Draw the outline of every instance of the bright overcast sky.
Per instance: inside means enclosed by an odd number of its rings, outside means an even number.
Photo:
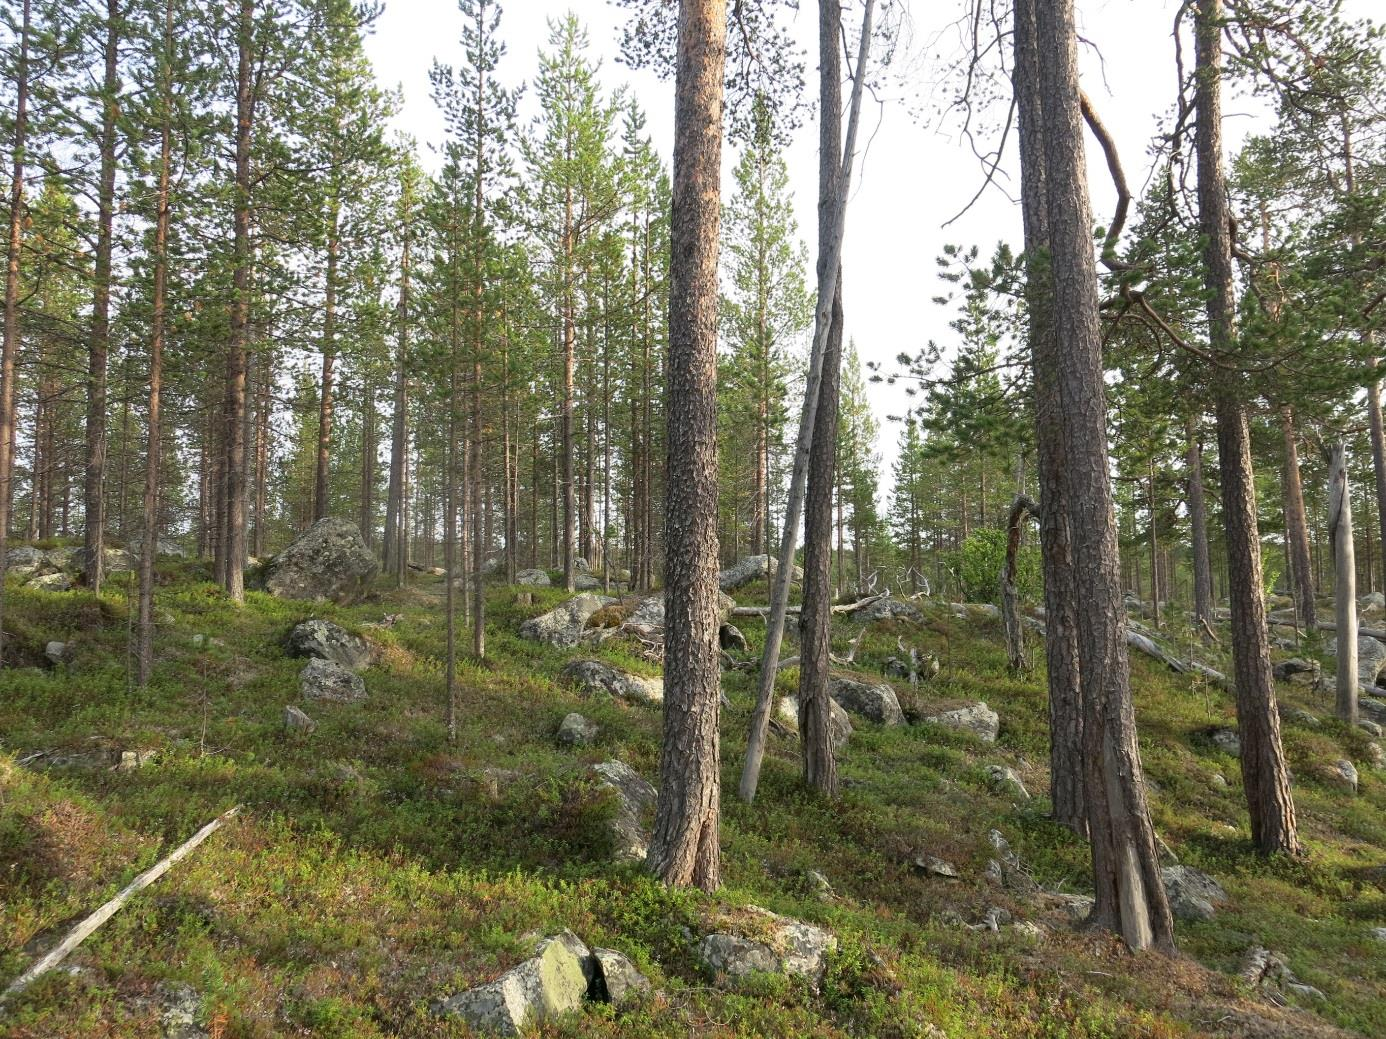
[[[864,359],[890,364],[899,352],[914,352],[932,338],[947,343],[951,312],[930,302],[940,290],[934,260],[945,243],[979,244],[985,256],[999,239],[1020,245],[1020,221],[1013,135],[1001,190],[990,189],[962,219],[943,227],[974,195],[983,181],[982,167],[952,125],[930,125],[910,112],[927,108],[941,61],[955,56],[960,40],[950,25],[960,14],[961,0],[914,0],[909,50],[896,67],[910,70],[909,83],[885,92],[900,99],[864,106],[862,135],[869,143],[855,176],[847,221],[844,266],[845,327]],[[1149,169],[1147,150],[1158,117],[1170,110],[1175,92],[1172,21],[1177,4],[1166,0],[1077,0],[1081,36],[1092,45],[1083,50],[1083,84],[1118,143],[1132,191],[1139,197]],[[592,56],[601,61],[601,77],[608,88],[628,81],[648,114],[648,129],[667,162],[672,149],[672,85],[621,65],[616,58],[623,11],[605,0],[504,0],[501,35],[508,43],[500,76],[511,85],[532,78],[548,33],[547,20],[572,8],[589,27]],[[428,68],[435,57],[447,63],[460,63],[460,18],[454,0],[390,0],[367,47],[383,86],[401,85],[405,102],[398,126],[424,146],[439,141],[442,126],[429,96]],[[788,155],[801,231],[813,255],[816,194],[816,124],[801,129]],[[902,390],[874,384],[869,388],[883,427],[880,440],[887,484],[897,431],[883,419],[905,409]],[[1099,152],[1089,138],[1088,151],[1096,222],[1106,222],[1114,199]],[[1232,143],[1265,124],[1250,106],[1229,98],[1227,136]],[[806,49],[816,40],[816,3],[802,0],[795,28]],[[1376,0],[1349,0],[1348,9],[1365,16]],[[815,99],[814,60],[810,59],[808,88]],[[522,119],[532,118],[532,104],[522,104]]]

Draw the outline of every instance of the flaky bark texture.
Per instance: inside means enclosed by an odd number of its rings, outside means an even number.
[[[1304,631],[1313,632],[1316,627],[1315,589],[1309,539],[1309,533],[1300,474],[1294,411],[1292,405],[1284,404],[1279,408],[1283,439],[1283,478],[1282,483],[1287,545],[1298,626]]]
[[[664,883],[713,890],[720,884],[720,795],[717,494],[716,419],[716,371],[722,98],[726,27],[726,0],[682,0],[679,13],[671,229],[670,307],[666,399],[668,434],[667,455],[665,693],[659,793],[647,864]]]
[[[1356,725],[1358,713],[1357,615],[1356,608],[1356,570],[1351,503],[1344,442],[1338,441],[1330,449],[1328,529],[1335,562],[1336,682],[1336,716],[1350,725]]]
[[[1203,470],[1203,446],[1197,418],[1191,414],[1186,421],[1186,461],[1188,488],[1188,503],[1193,572],[1195,626],[1204,631],[1211,631],[1213,622],[1213,600],[1212,577],[1207,530],[1207,516]]]
[[[1267,634],[1258,524],[1244,381],[1235,371],[1220,367],[1213,376],[1231,618],[1233,667],[1242,751],[1241,763],[1254,843],[1264,852],[1299,852],[1299,843],[1280,731]],[[1221,129],[1221,29],[1224,17],[1222,0],[1199,0],[1197,9],[1196,136],[1200,228],[1204,241],[1204,273],[1211,346],[1216,357],[1230,358],[1236,342],[1235,301]]]
[[[1096,272],[1084,157],[1072,0],[1036,4],[1035,20],[1044,147],[1047,210],[1052,263],[1054,328],[1058,341],[1056,380],[1066,458],[1064,488],[1073,552],[1080,682],[1086,716],[1083,734],[1086,799],[1096,898],[1091,923],[1121,932],[1129,948],[1173,950],[1172,920],[1160,872],[1138,751],[1130,688],[1115,517],[1111,492]]]
[[[1015,12],[1015,93],[1019,114],[1022,204],[1025,237],[1026,301],[1029,314],[1028,338],[1034,372],[1042,566],[1045,586],[1047,683],[1049,688],[1051,804],[1055,819],[1078,834],[1086,834],[1087,818],[1083,790],[1082,749],[1083,712],[1079,679],[1072,552],[1064,489],[1065,455],[1056,357],[1058,346],[1053,324],[1043,129],[1038,90],[1039,74],[1035,35],[1035,0],[1017,0]]]

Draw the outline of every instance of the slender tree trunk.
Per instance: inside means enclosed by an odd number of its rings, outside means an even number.
[[[1040,515],[1038,506],[1031,500],[1023,495],[1018,495],[1008,513],[1006,550],[1002,572],[1000,576],[1001,606],[1009,668],[1012,673],[1019,673],[1025,669],[1023,627],[1019,609],[1016,579],[1018,554],[1027,515],[1038,519]]]
[[[328,513],[329,480],[332,426],[334,414],[334,375],[336,356],[335,326],[336,322],[337,277],[339,257],[339,218],[336,198],[329,201],[329,218],[326,267],[318,432],[316,456],[313,510],[312,518],[314,522],[326,517]]]
[[[681,0],[678,27],[670,266],[670,309],[666,399],[668,400],[665,698],[659,793],[647,864],[665,884],[713,890],[720,885],[720,764],[719,723],[720,691],[717,516],[716,387],[722,97],[726,28],[726,0]]]
[[[16,103],[13,128],[12,171],[9,202],[10,211],[3,327],[3,345],[0,349],[0,667],[4,658],[4,585],[6,562],[5,546],[8,536],[13,495],[12,478],[17,425],[15,384],[18,352],[20,347],[19,312],[21,244],[24,218],[23,201],[28,125],[29,73],[29,50],[31,26],[31,0],[23,0],[15,89]]]
[[[1148,462],[1147,489],[1147,504],[1150,527],[1149,537],[1150,551],[1150,564],[1152,599],[1152,614],[1155,627],[1160,629],[1162,622],[1161,600],[1168,597],[1168,591],[1163,582],[1160,570],[1160,549],[1158,537],[1157,510],[1155,479],[1155,466],[1153,455]]]
[[[1313,632],[1316,627],[1315,586],[1311,565],[1308,525],[1303,495],[1293,406],[1287,403],[1279,407],[1284,449],[1282,483],[1286,533],[1286,547],[1299,627],[1304,631]]]
[[[406,180],[401,191],[402,224],[397,344],[391,453],[385,541],[385,568],[393,577],[397,587],[403,588],[406,582],[408,553],[408,524],[406,515],[408,451],[408,390],[409,336],[412,314],[410,309],[412,226],[412,180]]]
[[[119,0],[107,0],[106,7],[99,180],[97,202],[97,238],[94,267],[93,298],[87,379],[86,458],[84,493],[84,577],[88,588],[99,594],[104,580],[104,531],[105,509],[104,488],[107,442],[107,375],[109,346],[114,204],[116,165],[116,120],[118,101],[118,52],[121,14]]]
[[[820,196],[818,284],[814,334],[804,401],[787,498],[778,565],[775,572],[755,708],[748,736],[747,754],[740,781],[739,796],[746,802],[753,802],[765,748],[794,561],[797,535],[803,505],[825,355],[831,328],[833,303],[841,258],[847,201],[867,63],[869,59],[874,0],[866,0],[857,63],[854,74],[845,146],[841,154],[820,153]],[[832,197],[825,194],[830,185],[836,190]],[[840,5],[834,7],[840,21]]]
[[[1335,559],[1336,576],[1335,593],[1336,652],[1336,716],[1350,726],[1356,726],[1358,715],[1358,672],[1357,649],[1356,574],[1353,536],[1352,511],[1344,442],[1340,441],[1331,446],[1329,462],[1329,501],[1328,528]]]
[[[1241,764],[1254,842],[1261,851],[1298,853],[1300,848],[1280,732],[1266,627],[1259,538],[1245,386],[1235,373],[1221,368],[1214,374],[1216,413],[1231,614],[1233,660],[1242,751]],[[1204,267],[1211,346],[1222,359],[1232,358],[1237,339],[1228,210],[1221,131],[1221,34],[1224,17],[1223,0],[1197,0],[1196,139],[1200,224],[1205,243]]]
[[[1205,631],[1210,630],[1214,619],[1211,571],[1207,530],[1206,504],[1202,462],[1203,450],[1196,417],[1191,414],[1186,418],[1186,457],[1190,535],[1192,555],[1195,626]]]
[[[1130,948],[1173,951],[1172,920],[1160,872],[1137,743],[1129,679],[1116,526],[1111,490],[1096,275],[1085,167],[1072,0],[1036,4],[1035,15],[1049,236],[1052,258],[1054,328],[1059,341],[1057,387],[1063,406],[1067,472],[1064,487],[1074,558],[1084,562],[1073,571],[1077,601],[1079,672],[1087,718],[1083,733],[1086,797],[1096,899],[1090,923],[1120,932]]]
[[[1064,407],[1058,384],[1060,348],[1054,326],[1045,169],[1045,141],[1040,102],[1038,56],[1035,35],[1035,0],[1018,0],[1015,11],[1015,92],[1019,114],[1022,206],[1025,238],[1026,299],[1029,316],[1028,336],[1035,385],[1037,466],[1040,500],[1041,555],[1046,609],[1046,667],[1049,696],[1051,803],[1055,820],[1082,836],[1087,833],[1087,810],[1083,792],[1083,704],[1078,665],[1076,594],[1065,476],[1068,464],[1063,429]]]
[[[374,549],[375,507],[374,493],[376,477],[375,408],[375,388],[370,376],[363,378],[362,393],[362,441],[359,525],[362,539],[368,549]]]
[[[233,297],[228,354],[224,424],[224,495],[219,526],[225,532],[219,550],[224,586],[234,602],[244,601],[246,466],[244,432],[252,255],[250,230],[251,214],[251,146],[255,104],[253,59],[255,0],[241,0],[239,18],[237,100],[235,166],[236,195],[233,247]]]

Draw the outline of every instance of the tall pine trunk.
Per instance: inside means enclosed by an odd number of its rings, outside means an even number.
[[[720,690],[717,515],[716,389],[722,99],[726,28],[726,0],[681,0],[678,27],[670,252],[670,308],[666,398],[668,421],[667,475],[665,696],[658,799],[647,864],[665,884],[714,890],[720,883],[720,756],[719,733]]]
[[[1310,553],[1309,532],[1301,480],[1294,412],[1292,405],[1285,403],[1279,409],[1283,443],[1283,466],[1282,481],[1286,545],[1298,624],[1303,631],[1314,632],[1316,627],[1315,586]]]
[[[1213,375],[1231,615],[1233,666],[1242,752],[1241,763],[1253,841],[1261,851],[1298,853],[1300,848],[1280,730],[1271,665],[1262,580],[1261,554],[1244,379],[1221,367]],[[1228,204],[1223,161],[1221,91],[1223,0],[1197,0],[1196,138],[1200,227],[1204,240],[1204,273],[1211,344],[1218,357],[1231,358],[1237,338]]]
[[[1351,727],[1357,724],[1358,708],[1357,616],[1356,609],[1356,568],[1353,537],[1352,509],[1344,443],[1340,440],[1331,447],[1329,461],[1329,496],[1328,529],[1335,560],[1336,580],[1335,587],[1336,653],[1336,716]]]
[[[332,426],[334,413],[334,379],[336,355],[336,320],[337,276],[339,256],[339,216],[336,198],[329,201],[329,223],[328,227],[324,310],[321,353],[321,375],[319,401],[319,418],[315,465],[315,476],[312,520],[315,522],[328,516],[328,502]]]
[[[1207,515],[1203,469],[1203,449],[1197,418],[1191,414],[1186,419],[1186,463],[1188,487],[1188,503],[1193,576],[1194,609],[1195,625],[1205,631],[1210,631],[1214,619],[1211,571],[1207,526]]]

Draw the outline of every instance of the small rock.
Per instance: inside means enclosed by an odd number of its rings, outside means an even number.
[[[28,582],[27,587],[48,592],[63,592],[70,591],[73,586],[71,578],[65,573],[60,572],[38,576]]]
[[[336,624],[315,618],[297,624],[290,632],[286,641],[287,651],[293,656],[317,658],[332,661],[350,670],[359,670],[370,663],[370,649],[365,641]]]
[[[160,1016],[162,1039],[206,1039],[208,1033],[197,1023],[203,1012],[203,999],[190,984],[176,982],[163,982],[156,987],[156,997],[161,1007]]]
[[[985,742],[995,742],[999,731],[999,716],[984,702],[978,702],[925,716],[923,720],[943,727],[972,733]]]
[[[1241,747],[1239,735],[1234,729],[1224,727],[1212,730],[1209,734],[1209,738],[1215,748],[1223,753],[1233,757],[1241,757]]]
[[[915,857],[913,864],[928,876],[932,876],[950,879],[957,879],[961,876],[955,866],[948,862],[932,855],[922,854]]]
[[[600,984],[598,997],[618,1007],[624,1006],[637,1001],[652,990],[651,983],[625,955],[616,950],[594,947],[592,954],[598,965]]]
[[[657,706],[663,703],[664,693],[663,680],[659,678],[649,678],[619,669],[602,661],[590,659],[575,659],[565,663],[560,675],[587,693],[604,692],[623,700],[648,706]]]
[[[1278,679],[1298,684],[1314,685],[1320,677],[1321,665],[1316,661],[1310,661],[1299,658],[1293,658],[1276,664],[1273,669],[1274,677]]]
[[[1095,904],[1095,900],[1092,896],[1073,894],[1061,894],[1055,896],[1068,918],[1075,924],[1084,922],[1091,913]]]
[[[540,569],[526,569],[518,572],[516,576],[516,584],[524,586],[537,587],[548,587],[552,585],[548,573]]]
[[[1368,760],[1373,768],[1379,769],[1386,768],[1386,751],[1379,742],[1369,742],[1366,746],[1365,752]]]
[[[1332,773],[1341,784],[1353,793],[1357,793],[1359,778],[1357,770],[1351,761],[1346,759],[1338,759],[1331,767]]]
[[[1358,721],[1358,727],[1365,731],[1371,736],[1378,738],[1386,735],[1386,731],[1381,724],[1374,721],[1364,719]]]
[[[1029,940],[1038,940],[1044,937],[1045,931],[1042,925],[1031,921],[1017,921],[1012,928],[1013,932],[1022,938]]]
[[[51,663],[55,665],[63,663],[67,654],[68,644],[61,641],[49,641],[45,647],[44,655]]]
[[[434,1012],[439,1016],[460,1018],[478,1032],[517,1036],[531,1025],[580,1008],[590,984],[582,960],[565,941],[552,940],[544,943],[541,953],[508,971],[496,980],[468,990],[435,1004]]]
[[[1172,912],[1178,918],[1188,920],[1209,920],[1215,916],[1217,907],[1227,904],[1228,897],[1219,884],[1207,874],[1188,866],[1170,866],[1162,868],[1162,876]]]
[[[831,900],[835,894],[830,882],[824,874],[817,870],[809,870],[806,874],[806,879],[818,898],[823,901]]]
[[[836,752],[846,745],[853,731],[851,720],[847,713],[837,701],[830,698],[830,734],[833,748]],[[797,696],[780,697],[776,709],[776,718],[794,735],[799,735],[799,705]]]
[[[1023,802],[1030,800],[1030,795],[1018,773],[1008,766],[993,764],[986,767],[989,786],[997,792],[1006,794]]]
[[[300,673],[299,678],[301,695],[306,699],[323,702],[356,703],[364,701],[367,697],[364,681],[354,672],[333,661],[312,658]]]
[[[595,740],[600,730],[597,725],[578,713],[573,712],[566,715],[559,726],[556,736],[557,742],[562,746],[574,747],[587,746]]]
[[[719,645],[724,650],[735,650],[742,653],[748,652],[749,648],[745,635],[734,624],[724,623],[719,627]]]
[[[836,949],[836,939],[824,929],[749,905],[744,911],[759,918],[756,930],[767,927],[774,933],[770,940],[748,938],[736,933],[717,932],[706,935],[699,946],[700,958],[713,974],[735,983],[756,972],[780,973],[805,978],[815,992],[826,971],[828,953]]]
[[[1175,866],[1180,864],[1177,856],[1173,850],[1157,832],[1155,835],[1155,844],[1160,864],[1164,866]]]
[[[894,690],[887,684],[870,684],[835,676],[830,682],[830,696],[850,713],[855,714],[882,725],[891,726],[903,724],[905,719]]]
[[[624,762],[612,760],[593,766],[591,770],[597,777],[600,784],[613,790],[617,798],[619,808],[609,824],[614,841],[614,855],[617,860],[643,861],[647,855],[649,835],[645,827],[645,818],[653,811],[657,797],[657,790]]]
[[[1242,981],[1263,992],[1291,995],[1302,999],[1325,1000],[1325,993],[1300,981],[1290,969],[1283,956],[1262,947],[1252,947],[1245,955],[1238,973]]]
[[[995,933],[1000,933],[1001,927],[1011,922],[1011,913],[1003,907],[990,907],[985,913],[981,922],[979,928]]]
[[[305,735],[311,734],[317,728],[317,723],[297,706],[286,705],[283,714],[283,724],[287,731],[301,733]]]
[[[124,750],[120,752],[119,760],[114,767],[116,771],[126,772],[138,770],[151,762],[156,757],[156,752],[152,750],[135,751],[131,750]]]
[[[1307,711],[1299,708],[1292,708],[1281,712],[1283,720],[1313,728],[1318,727],[1320,723],[1318,717]]]
[[[1386,944],[1386,927],[1373,927],[1370,932],[1374,940],[1381,943]]]
[[[1215,789],[1224,790],[1228,789],[1229,784],[1226,778],[1220,773],[1213,773],[1210,778],[1210,783]]]

